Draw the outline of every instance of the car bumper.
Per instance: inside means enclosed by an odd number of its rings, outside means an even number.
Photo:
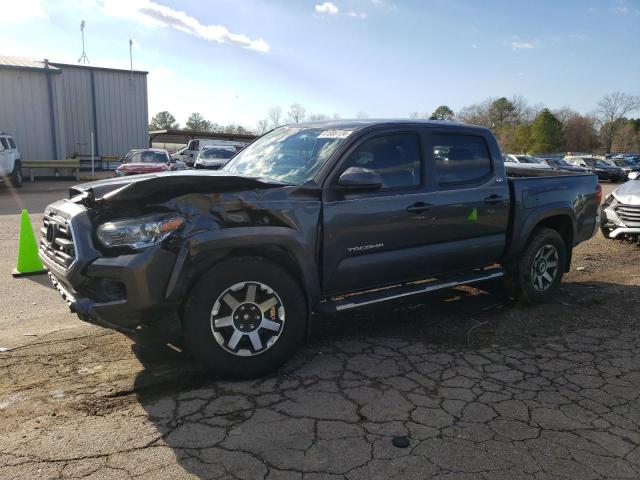
[[[602,229],[609,232],[608,238],[616,238],[622,235],[640,235],[640,206],[636,207],[639,213],[637,214],[633,213],[634,207],[627,205],[622,205],[623,211],[613,206],[604,204],[601,209],[600,216]]]
[[[177,311],[177,305],[165,298],[166,289],[176,261],[176,255],[156,245],[138,253],[106,258],[92,246],[90,231],[85,224],[88,220],[86,212],[76,205],[67,202],[63,204],[57,202],[47,207],[46,212],[56,211],[60,218],[66,218],[73,231],[76,258],[68,268],[62,265],[46,253],[41,240],[40,256],[49,273],[51,281],[73,313],[77,314],[80,319],[114,329],[129,332],[134,331],[137,326],[150,323]],[[71,212],[64,210],[76,210]]]

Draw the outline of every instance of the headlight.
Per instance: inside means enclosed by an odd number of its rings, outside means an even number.
[[[106,247],[129,247],[138,250],[158,243],[165,239],[168,235],[182,226],[185,219],[177,215],[150,215],[129,220],[125,220],[105,223],[99,226],[96,233],[98,240]]]
[[[605,199],[605,204],[609,206],[610,207],[615,207],[617,204],[618,203],[613,194],[609,194]]]

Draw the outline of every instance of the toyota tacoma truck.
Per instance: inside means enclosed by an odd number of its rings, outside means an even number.
[[[485,128],[438,121],[376,121],[364,120],[302,124],[277,128],[256,140],[218,171],[188,171],[142,175],[93,182],[72,187],[69,196],[46,207],[39,252],[57,289],[80,319],[127,333],[145,332],[168,322],[178,322],[190,353],[217,374],[229,377],[255,377],[276,369],[292,355],[308,333],[311,314],[342,311],[458,285],[501,279],[511,295],[529,303],[542,302],[557,289],[564,272],[569,271],[573,246],[590,238],[599,225],[598,212],[602,192],[595,175],[522,170],[508,177],[495,137]]]

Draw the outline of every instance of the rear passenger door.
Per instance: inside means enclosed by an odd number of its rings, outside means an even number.
[[[505,247],[509,216],[509,191],[507,182],[501,173],[496,173],[489,147],[484,137],[470,133],[439,133],[436,129],[425,137],[425,156],[430,168],[433,192],[429,196],[428,202],[431,206],[432,227],[429,241],[434,244],[430,273],[434,274],[488,265],[499,260]]]

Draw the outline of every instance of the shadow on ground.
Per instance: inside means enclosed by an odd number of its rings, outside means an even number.
[[[505,300],[496,284],[483,285],[483,290],[461,288],[336,316],[315,318],[311,338],[302,351],[275,374],[259,380],[237,382],[214,379],[178,351],[167,357],[165,348],[139,347],[136,353],[147,368],[136,378],[135,390],[143,408],[184,469],[200,478],[325,478],[332,474],[354,479],[388,478],[519,478],[560,474],[563,478],[640,477],[640,352],[636,321],[640,287],[596,282],[564,284],[552,304],[528,307]],[[408,436],[411,445],[403,450],[391,445],[393,436]]]

